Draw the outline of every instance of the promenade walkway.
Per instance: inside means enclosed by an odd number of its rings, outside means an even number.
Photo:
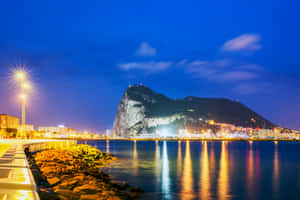
[[[7,140],[8,141],[0,141],[0,146],[2,142],[3,143],[7,144],[11,143],[10,146],[5,153],[1,156],[0,161],[0,200],[39,200],[39,198],[34,180],[27,162],[23,147],[26,142],[22,141],[15,140],[11,141]]]
[[[0,150],[3,146],[3,152],[0,151],[0,196],[0,200],[40,200],[39,196],[37,192],[37,188],[25,155],[24,150],[24,146],[30,145],[32,151],[37,151],[50,148],[62,148],[70,146],[76,144],[76,141],[50,140],[23,140],[11,139],[4,140],[0,139]]]
[[[9,148],[0,156],[0,200],[40,200],[37,192],[37,188],[33,177],[24,152],[24,146],[27,145],[37,146],[41,149],[46,148],[47,144],[52,143],[58,143],[57,141],[45,140],[0,140],[0,146],[4,146]],[[44,145],[46,147],[40,147]]]

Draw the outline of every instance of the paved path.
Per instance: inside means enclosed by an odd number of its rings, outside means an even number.
[[[10,141],[8,142],[13,142],[5,153],[4,153],[0,159],[0,200],[40,200],[37,192],[36,185],[28,164],[24,151],[23,146],[27,142],[15,141],[16,142]],[[7,141],[4,142],[7,143]]]
[[[4,140],[0,139],[0,144],[9,144],[11,145],[1,157],[0,155],[0,200],[39,200],[39,198],[36,185],[25,155],[24,150],[24,145],[30,145],[32,151],[38,151],[43,149],[52,148],[61,148],[68,147],[77,143],[76,141],[50,140]]]
[[[0,140],[0,144],[11,145],[7,150],[0,158],[0,200],[40,200],[37,192],[37,188],[25,155],[24,150],[24,145],[31,145],[31,148],[33,151],[50,148],[57,148],[70,145],[75,145],[74,141],[50,140]]]

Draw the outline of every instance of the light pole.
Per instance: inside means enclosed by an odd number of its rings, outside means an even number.
[[[24,90],[29,89],[29,84],[25,82],[25,83],[22,84],[22,92],[21,96],[22,100],[22,126],[25,126],[26,112],[25,113],[26,107],[26,99],[27,97],[24,91]]]
[[[21,137],[24,137],[25,135],[25,127],[26,121],[25,123],[26,111],[26,99],[27,97],[25,93],[25,90],[29,89],[29,85],[26,81],[26,76],[24,72],[20,71],[21,72],[17,72],[16,75],[17,80],[21,83],[21,93],[20,97],[22,101],[22,114],[21,131]]]
[[[26,100],[26,95],[25,94],[21,94],[20,97],[22,100],[22,126],[26,125],[25,124],[25,116],[26,118],[25,114]]]

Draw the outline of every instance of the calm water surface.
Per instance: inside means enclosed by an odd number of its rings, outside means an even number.
[[[243,142],[189,141],[96,141],[91,141],[87,143],[105,152],[108,152],[120,158],[119,160],[111,163],[105,171],[114,176],[114,179],[127,181],[130,185],[143,188],[146,191],[140,199],[180,199],[184,200],[201,199],[261,199],[265,200],[270,199],[300,199],[300,142]]]

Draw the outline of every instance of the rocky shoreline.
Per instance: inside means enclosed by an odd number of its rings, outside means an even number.
[[[116,200],[122,199],[126,200],[137,199],[138,195],[143,191],[140,189],[135,187],[131,187],[126,183],[121,183],[113,181],[108,175],[99,169],[101,167],[106,163],[113,161],[117,158],[109,154],[104,153],[97,149],[88,145],[78,145],[65,149],[44,150],[33,154],[27,151],[27,157],[34,177],[36,182],[41,200],[93,200],[97,199]]]

